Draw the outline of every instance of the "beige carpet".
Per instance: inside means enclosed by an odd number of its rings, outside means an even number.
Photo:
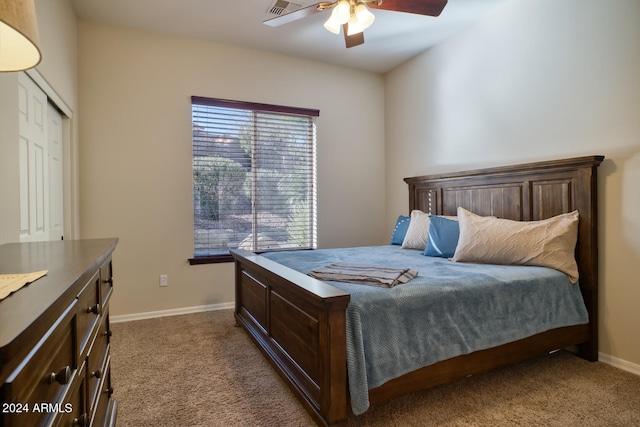
[[[119,427],[254,426],[310,426],[314,423],[243,330],[235,327],[232,310],[225,310],[113,324],[112,353],[112,380],[119,406],[117,423]],[[372,408],[362,416],[349,418],[350,426],[601,426],[640,426],[640,377],[601,363],[590,363],[563,351],[493,372],[464,379],[444,386],[398,398]]]

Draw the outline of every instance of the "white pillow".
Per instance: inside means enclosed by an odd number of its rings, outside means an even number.
[[[539,221],[519,221],[479,216],[459,207],[458,214],[460,234],[453,261],[498,264],[530,265],[551,267],[568,275],[572,284],[578,280],[578,269],[575,257],[575,248],[577,241],[579,213],[575,211]]]
[[[411,213],[411,217],[408,229],[402,244],[401,248],[406,249],[415,249],[424,250],[426,246],[430,224],[429,215],[419,210],[413,210]]]

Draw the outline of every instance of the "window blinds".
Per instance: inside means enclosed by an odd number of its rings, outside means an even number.
[[[259,252],[282,249],[302,249],[315,248],[317,239],[316,206],[316,168],[315,119],[320,113],[314,110],[196,97],[192,97],[193,149],[194,251],[195,257],[227,255],[232,247]]]

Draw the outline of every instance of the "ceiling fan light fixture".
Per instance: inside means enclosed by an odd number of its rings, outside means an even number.
[[[348,0],[339,0],[335,5],[330,16],[327,20],[324,25],[325,29],[335,34],[339,34],[341,27],[349,21],[351,16],[351,8],[350,4]]]
[[[347,35],[350,36],[360,33],[364,32],[364,28],[362,25],[358,20],[355,14],[353,14],[347,25]]]
[[[338,24],[342,25],[348,22],[350,18],[351,14],[351,8],[350,4],[348,0],[340,0],[336,5],[332,11],[330,19],[334,19]]]
[[[364,3],[359,3],[355,8],[355,13],[357,20],[362,26],[363,29],[365,29],[372,25],[375,19],[375,16],[368,8]]]
[[[324,28],[331,32],[335,34],[339,34],[342,26],[342,25],[331,17],[324,23]]]

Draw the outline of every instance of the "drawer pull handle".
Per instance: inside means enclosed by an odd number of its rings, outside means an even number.
[[[101,313],[101,308],[100,304],[97,304],[88,308],[87,309],[87,313],[92,313],[96,315],[100,315]]]
[[[103,283],[107,284],[107,283],[111,285],[112,287],[113,285],[113,277],[111,277],[107,279],[103,279]]]
[[[108,329],[110,330],[105,331],[104,334],[105,336],[110,337],[113,335],[112,330]]]
[[[102,377],[102,373],[100,369],[97,370],[91,373],[91,376],[96,378],[100,378]]]
[[[83,427],[87,427],[88,425],[88,414],[86,413],[84,413],[78,418],[73,419],[73,426]]]
[[[71,370],[70,366],[66,366],[57,373],[53,372],[49,374],[49,380],[50,384],[57,382],[62,385],[68,384],[71,378]]]
[[[104,390],[104,391],[110,398],[111,396],[112,395],[114,391],[113,387],[109,387]]]

